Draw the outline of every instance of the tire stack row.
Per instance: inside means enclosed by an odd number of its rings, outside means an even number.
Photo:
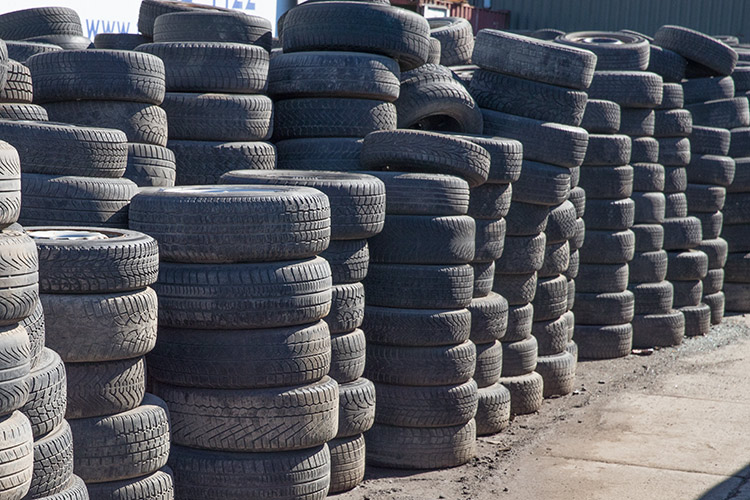
[[[708,333],[711,324],[719,324],[724,316],[725,301],[722,270],[726,262],[728,249],[726,241],[719,237],[722,231],[723,219],[722,209],[726,198],[726,187],[730,185],[734,177],[735,165],[726,148],[719,150],[702,138],[708,128],[731,129],[750,125],[750,114],[747,97],[734,98],[734,82],[730,76],[736,66],[737,54],[732,48],[719,41],[701,33],[681,27],[664,26],[655,33],[655,43],[679,54],[686,60],[686,81],[682,82],[686,109],[691,112],[694,124],[701,127],[691,135],[690,143],[691,155],[687,173],[688,184],[686,189],[688,213],[701,221],[701,244],[695,248],[704,254],[688,265],[695,276],[702,275],[700,282],[682,290],[685,301],[694,308],[684,311],[686,322],[686,335],[702,335]],[[708,130],[709,134],[725,136],[726,132]]]
[[[330,235],[330,206],[326,195],[316,190],[302,187],[233,185],[150,188],[133,198],[130,226],[153,236],[158,241],[161,261],[156,289],[159,300],[159,333],[155,349],[147,359],[154,393],[166,401],[172,421],[172,447],[169,460],[174,476],[177,498],[245,499],[249,491],[259,496],[325,498],[330,483],[330,454],[326,443],[336,436],[339,410],[338,385],[330,376],[331,342],[328,326],[323,321],[331,306],[331,268],[318,254],[328,247]]]
[[[13,50],[12,42],[8,42],[0,51],[0,59],[2,63],[0,82],[4,82],[0,89],[0,120],[17,120],[48,121],[48,116],[43,107],[33,104],[33,89],[32,80],[29,68],[24,63],[28,54],[21,53],[17,50]]]
[[[750,234],[747,228],[750,221],[747,210],[750,190],[750,127],[732,129],[729,154],[735,161],[735,174],[733,182],[727,189],[727,198],[724,210],[724,225],[722,235],[728,242],[728,257],[725,273],[724,291],[726,298],[726,310],[734,312],[750,312]],[[750,90],[750,67],[737,66],[732,75],[735,86],[735,97],[747,97]]]
[[[483,29],[477,37],[472,61],[481,68],[474,72],[469,88],[482,109],[485,133],[518,140],[523,146],[523,164],[519,180],[513,185],[512,202],[507,218],[507,235],[504,253],[496,263],[494,290],[506,298],[509,304],[508,328],[503,340],[503,384],[511,391],[511,405],[513,414],[531,413],[539,409],[544,395],[542,375],[536,372],[540,344],[542,356],[541,370],[550,381],[546,396],[569,393],[572,389],[576,357],[566,349],[572,320],[569,279],[564,273],[575,275],[575,267],[570,269],[570,239],[579,247],[583,225],[578,219],[585,203],[579,193],[575,203],[566,203],[586,152],[588,133],[579,127],[588,98],[583,90],[590,84],[596,57],[590,52],[508,33]],[[548,241],[545,234],[551,209],[555,211]],[[544,97],[544,106],[540,106],[540,96]]]
[[[328,197],[331,208],[331,243],[321,256],[327,260],[332,270],[332,293],[331,312],[324,318],[331,334],[331,363],[328,375],[339,383],[339,423],[336,438],[328,442],[331,458],[331,483],[329,494],[352,489],[363,480],[365,471],[365,442],[363,433],[371,428],[375,417],[375,385],[364,377],[366,336],[361,327],[364,318],[365,300],[363,281],[367,274],[369,259],[368,239],[382,231],[385,218],[385,185],[374,177],[353,173],[294,171],[255,171],[245,170],[230,172],[222,176],[221,183],[304,186],[319,190]]]
[[[422,65],[427,61],[430,49],[429,25],[425,19],[414,13],[387,5],[364,2],[315,2],[297,6],[285,14],[281,32],[284,53],[273,58],[269,92],[274,97],[276,108],[274,138],[279,153],[279,167],[283,169],[344,170],[360,170],[358,159],[362,148],[362,138],[372,131],[396,129],[397,123],[395,102],[400,92],[400,71],[407,71]]]
[[[166,91],[163,104],[169,124],[169,141],[165,144],[174,154],[176,165],[176,177],[173,184],[184,185],[217,184],[222,174],[234,169],[274,169],[276,164],[275,148],[267,140],[271,137],[273,125],[273,103],[265,94],[267,90],[271,26],[266,19],[241,13],[194,9],[189,11],[163,14],[155,19],[153,30],[154,42],[137,46],[134,51],[159,57],[165,65]],[[162,171],[154,164],[153,170]]]
[[[65,7],[41,7],[15,11],[0,15],[0,39],[14,41],[22,50],[31,52],[63,49],[68,50],[82,50],[92,47],[91,40],[83,35],[83,30],[80,18],[75,10]]]
[[[366,304],[364,328],[368,342],[365,375],[376,383],[377,399],[375,425],[366,435],[368,464],[399,468],[440,468],[460,465],[471,459],[475,452],[478,385],[492,387],[499,377],[502,352],[492,338],[487,349],[477,349],[472,341],[472,313],[465,308],[471,305],[475,283],[471,263],[478,247],[480,255],[493,255],[502,250],[504,220],[484,221],[485,228],[477,232],[475,221],[466,215],[469,208],[469,188],[485,183],[490,169],[490,155],[486,150],[470,141],[430,132],[398,130],[371,133],[365,137],[361,159],[363,167],[375,170],[407,171],[416,173],[374,172],[386,185],[386,218],[383,232],[370,240],[371,265],[365,282]],[[483,352],[485,357],[479,360],[477,351]]]
[[[67,389],[51,386],[44,391],[68,397],[66,403],[56,401],[54,405],[63,407],[70,426],[75,456],[59,444],[54,448],[58,454],[48,457],[44,465],[53,468],[64,459],[85,482],[92,498],[113,499],[128,489],[132,499],[145,499],[153,495],[167,500],[173,497],[172,473],[165,467],[169,451],[169,419],[165,403],[146,391],[145,355],[153,348],[156,339],[157,305],[156,293],[149,287],[156,279],[158,272],[158,254],[156,242],[146,235],[126,230],[100,230],[96,228],[41,226],[27,229],[39,248],[41,302],[43,307],[47,346],[60,356],[46,356],[46,373],[36,375],[40,384],[52,381],[62,373],[67,373]]]
[[[20,220],[26,225],[68,225],[127,228],[127,209],[130,199],[137,191],[137,185],[124,177],[127,166],[127,136],[121,130],[47,122],[48,115],[44,108],[26,103],[4,104],[3,109],[16,114],[8,118],[21,121],[3,120],[0,125],[2,135],[19,149],[23,167],[22,186],[24,200]],[[95,107],[100,103],[130,96],[134,99],[148,95],[157,102],[163,94],[163,66],[157,58],[137,61],[120,53],[105,53],[93,51],[57,51],[32,56],[27,62],[32,76],[34,102],[73,101],[79,99]],[[145,77],[136,79],[134,66],[147,65]]]

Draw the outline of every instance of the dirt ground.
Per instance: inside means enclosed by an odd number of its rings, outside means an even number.
[[[722,360],[731,353],[736,353],[737,370],[744,371],[745,350],[750,356],[750,315],[728,317],[723,324],[714,327],[708,336],[688,339],[679,347],[656,350],[651,355],[633,355],[622,359],[603,361],[586,361],[579,363],[575,392],[569,396],[546,400],[537,414],[516,417],[507,430],[495,436],[479,438],[476,458],[466,466],[436,471],[405,471],[368,467],[366,481],[352,491],[334,496],[338,500],[397,500],[460,499],[471,500],[544,498],[548,500],[595,498],[631,498],[629,494],[610,496],[594,491],[590,497],[584,494],[545,494],[528,492],[523,484],[533,484],[540,474],[550,475],[550,466],[545,466],[546,454],[579,447],[569,441],[549,448],[546,443],[558,434],[578,434],[580,440],[586,441],[586,426],[596,427],[607,419],[607,406],[631,398],[634,404],[652,405],[646,398],[653,393],[663,393],[664,381],[688,380],[692,373],[698,377],[692,384],[726,383],[724,400],[746,399],[750,389],[741,383],[731,384],[732,378],[710,377],[708,366],[722,366]],[[748,498],[735,491],[748,482],[745,473],[702,471],[700,465],[683,471],[679,464],[674,466],[647,463],[644,471],[656,470],[664,478],[663,471],[695,473],[700,480],[692,487],[689,478],[675,477],[672,493],[661,481],[661,490],[650,490],[655,494],[632,493],[632,498],[699,498],[703,499]],[[590,474],[609,484],[616,477],[632,471],[606,470],[607,460],[584,459],[583,465],[594,463],[597,469]],[[657,424],[670,420],[671,407],[683,399],[655,402]],[[671,439],[676,431],[680,441],[690,441],[692,430],[678,422],[667,429]],[[705,496],[694,494],[730,479],[736,483],[727,482],[727,491]],[[739,406],[737,418],[746,426],[750,405]],[[648,459],[658,462],[658,437],[653,439],[656,451],[651,450]],[[599,439],[618,432],[618,425],[591,438]],[[635,462],[620,464],[613,458],[614,464],[641,467],[636,449]],[[744,462],[750,461],[750,446],[745,448]],[[689,395],[676,395],[687,401],[700,400]],[[570,467],[568,463],[553,463],[555,468]],[[624,483],[624,491],[637,491]],[[731,411],[713,407],[708,411]],[[646,485],[651,478],[638,478]],[[745,395],[736,399],[733,391]],[[582,478],[587,481],[590,476],[583,472]],[[688,424],[691,412],[696,411],[688,407]],[[558,481],[554,473],[549,480]],[[632,414],[637,418],[642,409]],[[741,355],[737,346],[744,346]],[[687,385],[675,382],[674,387]],[[580,469],[579,464],[574,464],[573,469]],[[537,484],[534,491],[543,487]]]

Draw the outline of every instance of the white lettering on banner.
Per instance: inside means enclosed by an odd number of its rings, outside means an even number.
[[[0,14],[22,9],[53,6],[68,7],[76,10],[81,18],[84,35],[92,39],[99,33],[138,33],[137,21],[141,0],[24,0],[16,2],[5,0],[0,2]],[[266,18],[271,22],[275,33],[277,10],[277,0],[180,0],[189,3],[233,9]]]

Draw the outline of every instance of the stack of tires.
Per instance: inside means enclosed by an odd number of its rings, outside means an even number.
[[[246,498],[249,491],[268,498],[291,497],[324,498],[328,491],[330,478],[330,454],[326,443],[336,436],[338,421],[338,384],[328,376],[331,358],[330,333],[324,319],[331,307],[331,270],[326,260],[316,256],[328,247],[330,235],[330,208],[327,197],[319,191],[304,187],[231,185],[148,188],[133,199],[130,225],[157,238],[161,260],[156,290],[159,300],[159,333],[156,347],[147,360],[154,393],[166,401],[172,421],[172,447],[169,460],[177,498]]]
[[[658,163],[656,144],[653,140],[655,116],[654,108],[661,104],[663,96],[663,79],[656,73],[644,71],[649,67],[650,45],[648,40],[635,34],[616,32],[594,33],[596,40],[587,43],[599,56],[598,70],[589,89],[589,97],[613,101],[621,107],[620,134],[631,136],[629,160],[633,170],[633,184],[629,202],[616,209],[610,202],[598,208],[589,201],[587,216],[608,218],[612,228],[622,231],[630,229],[635,236],[634,256],[629,264],[622,267],[616,283],[628,282],[628,292],[622,292],[617,301],[619,323],[632,322],[633,345],[639,347],[653,347],[657,345],[675,345],[681,341],[684,329],[681,315],[673,310],[673,286],[664,280],[666,268],[666,254],[663,250],[663,230],[661,226],[665,216],[664,167]],[[670,333],[664,333],[664,325],[670,325]],[[625,355],[625,341],[622,350]]]
[[[46,328],[46,345],[58,353],[65,366],[55,365],[55,357],[49,357],[48,377],[40,377],[40,381],[54,380],[55,374],[67,372],[67,403],[65,413],[70,425],[75,455],[73,471],[82,478],[93,498],[114,498],[130,490],[133,499],[147,499],[151,494],[167,499],[173,496],[171,472],[166,468],[170,439],[169,419],[165,403],[146,391],[145,356],[155,345],[157,321],[157,297],[149,286],[156,281],[158,270],[158,247],[153,238],[129,230],[101,230],[96,228],[41,226],[27,229],[39,248],[41,297]],[[55,388],[58,394],[66,395],[65,389]],[[47,460],[54,465],[57,455]],[[55,448],[59,454],[65,448]]]
[[[174,183],[174,157],[165,147],[167,138],[167,115],[160,106],[164,97],[164,64],[157,58],[149,55],[117,50],[86,50],[43,53],[27,59],[33,79],[35,102],[44,106],[51,121],[90,127],[100,127],[121,130],[127,138],[128,163],[124,176],[140,186],[169,185]]]
[[[471,23],[466,19],[458,17],[446,17],[442,18],[427,18],[430,29],[430,36],[438,41],[440,47],[439,54],[439,62],[429,61],[447,67],[456,66],[465,66],[471,64],[471,59],[474,46],[474,38],[473,29]]]
[[[366,304],[364,329],[368,340],[365,375],[375,382],[377,394],[375,425],[366,435],[368,464],[399,468],[439,468],[464,464],[474,456],[475,448],[478,387],[473,378],[477,364],[477,349],[470,339],[472,314],[465,308],[471,304],[474,290],[474,274],[471,265],[477,247],[492,254],[502,247],[503,220],[477,233],[474,220],[466,214],[469,208],[469,186],[477,186],[486,181],[490,168],[490,157],[486,150],[469,141],[429,132],[398,130],[371,133],[365,138],[361,162],[365,168],[415,171],[419,173],[374,172],[386,185],[386,219],[383,232],[370,240],[370,268],[365,282]],[[491,387],[498,377],[502,351],[492,342],[479,379]]]
[[[385,185],[374,177],[353,173],[294,171],[257,171],[245,170],[229,172],[222,177],[221,182],[229,184],[250,184],[304,186],[319,190],[328,197],[331,208],[331,243],[321,256],[327,260],[332,270],[332,293],[331,312],[324,318],[331,333],[331,364],[328,375],[339,383],[339,423],[337,437],[328,443],[331,456],[331,483],[329,494],[351,489],[362,481],[365,471],[365,442],[363,433],[371,428],[375,417],[375,386],[367,379],[362,377],[365,367],[365,333],[360,327],[364,319],[365,299],[363,281],[366,277],[369,261],[368,239],[382,231],[385,218]]]
[[[0,39],[26,42],[31,50],[46,50],[50,45],[67,50],[78,50],[87,49],[92,46],[91,40],[83,35],[83,30],[80,18],[75,10],[65,7],[41,7],[15,11],[0,15]]]
[[[728,243],[728,260],[724,271],[726,280],[723,290],[726,296],[726,310],[734,312],[750,312],[750,233],[748,227],[750,220],[747,209],[750,192],[750,128],[744,127],[731,130],[731,141],[728,155],[735,159],[735,176],[733,182],[727,189],[727,198],[724,210],[724,225],[722,235]],[[750,90],[750,68],[737,66],[732,76],[735,84],[735,97],[747,97]]]
[[[518,415],[539,410],[544,393],[542,376],[534,371],[538,364],[539,345],[542,355],[541,370],[549,381],[546,396],[569,393],[572,389],[576,357],[566,350],[572,320],[569,279],[576,275],[575,265],[569,270],[572,238],[579,247],[583,225],[578,219],[583,212],[584,199],[578,195],[577,204],[567,202],[572,188],[577,185],[578,171],[584,157],[588,141],[588,133],[579,127],[588,100],[584,90],[590,83],[596,59],[590,52],[508,33],[482,29],[477,38],[472,61],[481,68],[474,73],[469,88],[482,109],[485,133],[515,139],[523,144],[523,166],[520,177],[513,187],[512,202],[507,218],[507,235],[504,253],[496,263],[494,290],[506,298],[509,304],[508,328],[503,339],[503,383],[511,392],[512,412]],[[551,209],[555,211],[549,241],[545,234]],[[539,106],[540,95],[544,100],[545,106]]]
[[[705,253],[708,262],[706,267],[703,263],[693,265],[695,274],[702,273],[701,284],[686,290],[692,300],[696,296],[700,296],[692,317],[686,316],[686,335],[706,334],[712,323],[719,323],[724,315],[725,302],[719,269],[723,269],[727,256],[727,243],[719,237],[722,230],[723,216],[721,212],[726,198],[726,187],[732,183],[735,168],[734,161],[725,151],[717,151],[695,137],[695,131],[691,137],[691,148],[692,156],[687,171],[688,185],[686,190],[689,214],[700,218],[702,229],[702,242],[697,248]],[[737,62],[737,53],[723,42],[698,32],[677,26],[662,26],[655,35],[655,43],[679,54],[686,60],[686,71],[687,81],[683,82],[686,109],[691,112],[694,124],[703,127],[729,129],[747,126],[750,122],[747,97],[734,98],[734,83],[731,77]],[[694,329],[688,327],[690,323],[700,325]],[[708,285],[708,292],[703,290],[704,285]]]
[[[20,57],[16,52],[11,55],[10,47],[3,43],[0,47],[0,92],[0,120],[20,120],[43,121],[49,120],[45,109],[32,103],[33,99],[33,86],[29,68],[25,64],[14,59],[13,55]],[[21,60],[25,62],[25,57]]]
[[[427,61],[430,49],[429,25],[423,17],[404,9],[368,2],[310,2],[293,8],[285,14],[281,35],[284,53],[274,58],[270,74],[269,91],[276,101],[274,137],[278,150],[280,168],[330,170],[358,170],[358,158],[362,148],[362,138],[372,131],[395,129],[397,125],[395,100],[399,97],[399,72],[419,67]]]
[[[270,24],[266,19],[235,12],[193,11],[164,14],[157,17],[153,29],[154,42],[135,47],[137,52],[159,57],[164,62],[166,78],[166,92],[162,106],[166,112],[169,124],[169,141],[165,144],[174,154],[176,165],[175,183],[179,185],[216,184],[222,174],[234,169],[273,169],[275,165],[275,148],[267,142],[272,132],[273,104],[266,95],[270,44]]]
[[[580,357],[592,359],[607,359],[625,356],[630,353],[632,346],[632,325],[621,314],[617,298],[628,295],[629,263],[634,255],[636,241],[634,233],[628,228],[622,229],[612,228],[602,217],[602,213],[591,213],[592,209],[587,207],[586,231],[585,240],[579,251],[580,257],[580,266],[576,283],[576,321],[574,338],[578,345]],[[633,188],[633,169],[629,164],[632,150],[635,146],[627,135],[619,134],[621,115],[620,106],[613,101],[589,99],[582,124],[590,133],[587,154],[582,167],[580,185],[585,192],[586,202],[598,211],[604,206],[615,204],[628,204]],[[602,315],[612,315],[613,321],[602,321]]]

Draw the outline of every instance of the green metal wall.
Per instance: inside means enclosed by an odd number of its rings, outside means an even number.
[[[557,28],[566,31],[631,29],[651,35],[663,24],[678,24],[716,35],[738,35],[743,37],[743,41],[750,43],[750,0],[490,0],[492,10],[510,10],[510,29],[519,29]],[[486,0],[471,0],[476,7],[484,7]]]

